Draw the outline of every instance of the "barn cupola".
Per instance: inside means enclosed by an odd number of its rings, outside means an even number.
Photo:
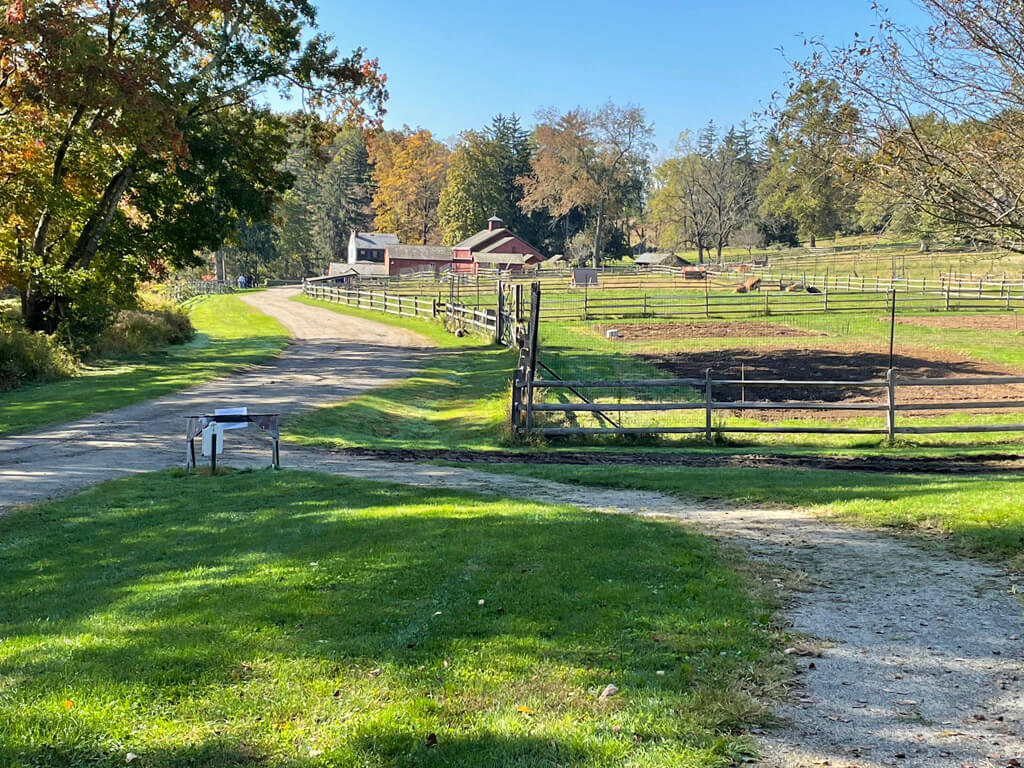
[[[497,216],[493,216],[487,220],[488,231],[494,231],[503,227],[503,220]]]

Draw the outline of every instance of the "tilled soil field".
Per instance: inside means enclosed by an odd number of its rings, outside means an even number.
[[[979,315],[946,315],[931,317],[907,317],[898,319],[897,323],[901,325],[956,330],[1013,331],[1024,333],[1024,314],[1018,313],[991,313]],[[889,318],[879,318],[880,322],[890,323]]]
[[[825,335],[779,323],[753,320],[744,322],[736,321],[694,321],[655,323],[627,323],[598,325],[593,328],[603,337],[608,330],[618,330],[620,341],[645,341],[700,338],[771,337],[811,337]]]
[[[778,349],[754,349],[746,348],[639,355],[646,361],[680,378],[701,378],[709,368],[715,378],[803,381],[828,381],[851,382],[851,386],[820,386],[798,384],[770,385],[723,386],[716,389],[714,398],[721,401],[756,400],[767,401],[882,402],[884,386],[869,388],[854,386],[853,382],[883,380],[889,364],[888,351],[877,346],[823,344],[814,348]],[[895,357],[894,365],[899,375],[908,378],[948,378],[1004,376],[1019,373],[1002,366],[975,361],[948,351],[923,348],[904,349]],[[930,403],[980,400],[991,401],[1024,400],[1024,385],[978,386],[953,386],[903,388],[897,392],[899,402]]]

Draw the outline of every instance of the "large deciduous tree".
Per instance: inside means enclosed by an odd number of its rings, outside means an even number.
[[[921,4],[933,17],[924,30],[899,26],[882,10],[873,36],[834,50],[818,45],[811,59],[796,66],[801,77],[827,77],[839,82],[844,96],[860,114],[855,136],[857,152],[846,156],[844,167],[877,187],[926,224],[929,230],[1024,253],[1024,88],[1024,4],[1019,0],[921,0]]]
[[[371,144],[371,159],[374,165],[373,178],[376,189],[373,200],[376,216],[374,225],[377,230],[396,233],[402,242],[425,244],[440,242],[441,236],[438,214],[440,196],[445,183],[450,152],[443,144],[435,140],[429,130],[407,131],[399,133],[395,132],[379,134]]]
[[[288,124],[256,101],[264,89],[299,91],[309,110],[379,115],[386,92],[375,61],[365,59],[361,50],[341,58],[317,31],[315,11],[309,0],[243,0],[204,2],[169,0],[18,0],[10,3],[0,35],[0,256],[0,273],[20,291],[24,322],[31,329],[86,334],[100,325],[111,308],[134,292],[135,281],[156,261],[180,266],[194,261],[198,250],[217,248],[241,220],[266,218],[276,195],[288,187],[291,177],[277,169],[287,149]]]
[[[653,149],[653,128],[646,120],[643,110],[637,107],[620,108],[610,103],[595,111],[578,108],[563,114],[550,110],[540,114],[534,137],[537,148],[531,174],[523,178],[524,198],[521,206],[528,212],[547,208],[555,217],[565,216],[578,209],[586,211],[593,230],[592,265],[596,267],[600,265],[602,239],[607,220],[621,212],[639,186],[649,164],[649,156]]]
[[[857,111],[843,96],[836,81],[821,78],[804,80],[795,86],[776,116],[776,123],[768,138],[768,169],[759,187],[761,216],[791,218],[798,226],[801,234],[814,248],[817,237],[831,236],[850,222],[858,194],[850,176],[842,172],[839,161],[855,150],[854,132],[858,121]]]

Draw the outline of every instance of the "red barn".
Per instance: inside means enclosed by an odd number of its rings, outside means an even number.
[[[520,272],[528,268],[533,268],[543,260],[541,253],[533,246],[520,238],[504,226],[501,218],[493,217],[487,221],[487,228],[473,235],[453,247],[452,269],[456,272],[476,273],[479,267],[492,268],[515,272]]]
[[[385,260],[388,274],[393,275],[426,270],[440,271],[451,266],[453,258],[451,249],[444,246],[414,245],[388,245],[385,251]]]

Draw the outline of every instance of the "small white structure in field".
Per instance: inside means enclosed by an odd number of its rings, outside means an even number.
[[[620,338],[620,331],[617,329],[607,329],[606,332],[606,338],[610,340]]]

